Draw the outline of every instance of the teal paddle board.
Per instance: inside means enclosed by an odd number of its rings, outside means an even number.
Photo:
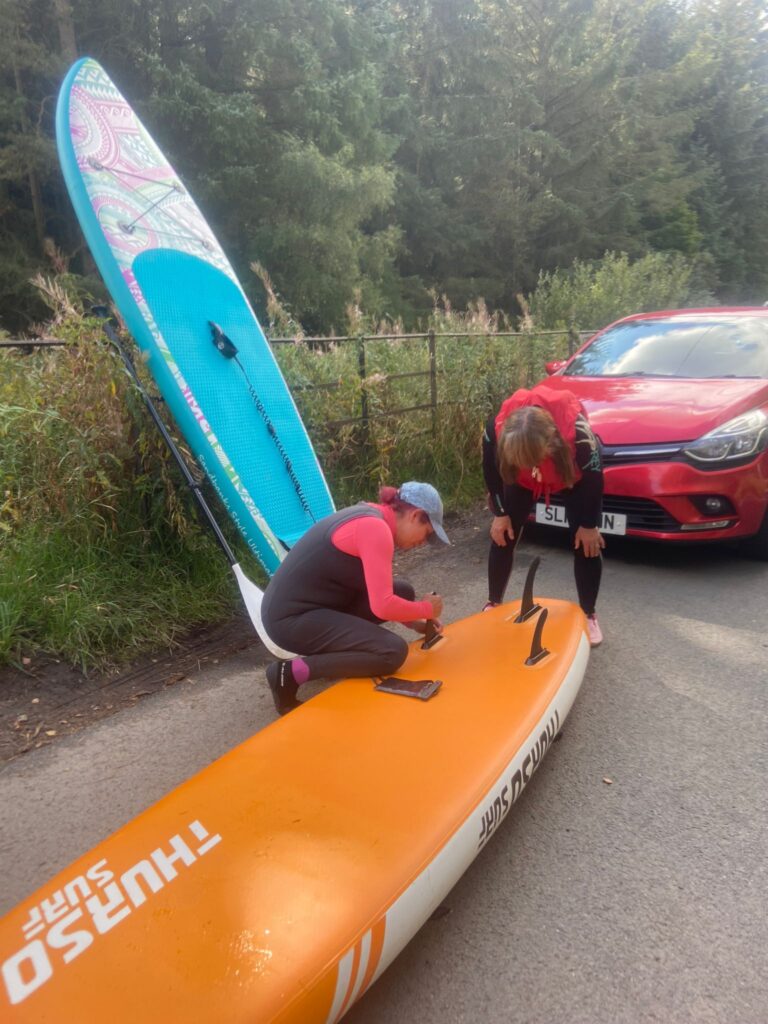
[[[59,94],[56,119],[57,146],[64,178],[82,230],[116,307],[135,340],[165,402],[194,455],[213,484],[227,510],[267,572],[273,573],[288,550],[314,522],[334,511],[332,498],[301,418],[256,317],[233,270],[207,222],[156,143],[101,66],[88,58],[78,61],[67,74]]]

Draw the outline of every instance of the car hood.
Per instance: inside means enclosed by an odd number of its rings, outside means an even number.
[[[768,381],[763,379],[700,379],[571,377],[555,375],[542,382],[551,387],[570,391],[579,398],[585,408],[594,431],[604,445],[691,442],[731,419],[754,408],[768,404]]]

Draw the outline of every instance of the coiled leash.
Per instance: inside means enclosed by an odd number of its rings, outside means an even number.
[[[283,445],[276,428],[270,418],[264,405],[252,384],[242,364],[238,358],[238,349],[223,331],[219,325],[212,321],[208,321],[212,331],[212,340],[215,347],[225,358],[234,360],[244,377],[250,394],[284,463],[287,472],[292,482],[303,509],[313,522],[316,522],[309,503],[302,489],[301,484],[293,468],[292,463]]]

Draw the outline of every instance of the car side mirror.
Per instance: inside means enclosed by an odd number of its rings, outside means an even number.
[[[567,360],[555,360],[557,361],[552,361],[545,364],[545,370],[548,375],[552,375],[556,373],[564,367],[565,367]]]

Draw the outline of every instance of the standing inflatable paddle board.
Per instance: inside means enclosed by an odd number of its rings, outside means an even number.
[[[57,143],[64,178],[84,235],[115,304],[141,350],[159,390],[192,451],[211,480],[228,511],[266,570],[272,574],[288,549],[316,521],[335,510],[329,491],[300,417],[266,339],[233,270],[206,221],[163,154],[101,66],[92,59],[82,59],[71,68],[60,90],[56,119]]]
[[[427,650],[415,641],[398,675],[413,680],[442,679],[438,693],[424,701],[377,691],[371,678],[344,679],[266,728],[155,804],[53,879],[0,920],[0,1017],[8,1024],[171,1024],[194,1021],[228,1024],[334,1024],[374,982],[427,919],[498,828],[559,733],[582,682],[589,655],[583,612],[569,602],[542,600],[522,614],[517,601],[448,625],[443,638]]]

